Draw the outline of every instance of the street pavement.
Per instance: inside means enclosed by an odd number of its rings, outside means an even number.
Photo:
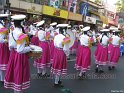
[[[124,93],[124,56],[122,57],[120,57],[120,59],[119,63],[117,67],[114,71],[108,71],[108,69],[107,67],[103,68],[105,69],[105,73],[103,74],[96,74],[94,68],[95,70],[95,62],[93,54],[95,50],[96,47],[92,47],[91,49],[92,53],[92,58],[91,69],[92,70],[88,71],[87,76],[85,79],[81,80],[79,80],[77,76],[78,74],[76,70],[74,68],[75,60],[75,56],[71,56],[71,60],[69,61],[68,62],[68,75],[64,77],[62,77],[62,81],[63,81],[64,88],[54,88],[53,85],[54,81],[51,77],[47,79],[38,78],[36,75],[36,68],[33,67],[33,62],[34,61],[30,60],[31,78],[31,86],[27,91],[26,89],[25,93]],[[0,85],[0,93],[13,93],[13,90],[8,89],[4,89],[1,83]]]

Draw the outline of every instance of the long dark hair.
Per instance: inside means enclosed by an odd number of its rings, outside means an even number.
[[[64,33],[64,29],[66,32],[67,29],[67,27],[63,27],[65,28],[59,28],[59,33],[64,35],[65,37]],[[67,34],[68,33],[66,33],[66,34]]]
[[[84,35],[87,35],[87,31],[84,31]]]
[[[22,20],[14,20],[14,23],[15,27],[21,28],[23,33],[25,33],[25,31],[22,25],[21,24]]]
[[[107,36],[107,34],[108,33],[104,32],[101,39],[100,38],[100,43],[102,43],[102,40],[103,36]]]
[[[59,28],[59,33],[64,35],[64,30],[63,32],[64,29],[63,28]]]
[[[119,33],[118,32],[114,32],[113,35],[118,36],[119,36]]]

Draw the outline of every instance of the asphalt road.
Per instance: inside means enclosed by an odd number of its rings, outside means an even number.
[[[92,47],[92,64],[91,69],[87,74],[87,78],[83,80],[79,80],[77,77],[77,72],[74,68],[75,58],[75,56],[71,56],[71,60],[69,61],[68,62],[68,75],[64,77],[63,76],[63,80],[64,88],[54,88],[53,85],[54,81],[53,81],[52,77],[48,79],[44,79],[38,78],[36,76],[36,68],[33,67],[33,63],[30,59],[31,78],[31,86],[27,91],[26,89],[25,93],[124,93],[124,56],[122,57],[120,57],[120,59],[119,63],[117,67],[114,71],[108,71],[107,67],[105,67],[105,73],[103,74],[95,74],[94,72],[95,66],[93,54],[95,49],[95,47]],[[13,93],[13,90],[5,89],[3,87],[1,83],[0,86],[0,93]],[[68,89],[72,92],[69,92],[63,91]]]

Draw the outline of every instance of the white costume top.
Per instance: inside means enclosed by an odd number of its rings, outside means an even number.
[[[116,46],[117,45],[121,44],[120,43],[121,38],[118,36],[113,35],[112,38],[112,42],[111,43]]]
[[[38,37],[40,41],[45,41],[49,40],[55,36],[53,35],[55,35],[53,31],[50,33],[50,31],[47,31],[39,30],[37,34],[38,34]]]
[[[38,37],[40,41],[46,41],[45,36],[45,31],[41,30],[39,31],[38,32]]]
[[[22,29],[21,28],[15,28],[13,32],[13,37],[12,36],[9,38],[10,39],[9,42],[12,42],[12,43],[8,43],[11,44],[9,45],[10,48],[17,48],[17,50],[16,50],[18,53],[26,53],[29,52],[31,50],[29,46],[26,46],[26,40],[23,40],[23,42],[18,44],[18,45],[16,41],[18,41],[19,37],[21,34],[24,34],[22,33]],[[13,39],[14,36],[15,40]],[[15,40],[17,40],[15,41]]]
[[[0,43],[6,43],[7,41],[7,39],[4,39],[8,36],[5,34],[0,34]],[[5,27],[0,23],[0,29]]]
[[[100,34],[98,38],[97,36],[98,41],[99,43],[102,37],[102,34]]]
[[[89,42],[90,38],[88,35],[84,35],[84,34],[80,36],[80,41],[81,45],[88,46],[89,46]]]
[[[102,38],[102,40],[101,44],[107,46],[108,44],[109,38],[108,37],[104,35]]]
[[[16,49],[17,48],[16,41],[14,41],[18,39],[18,35],[22,33],[22,29],[19,28],[15,28],[13,31],[10,31],[10,33],[9,33],[9,48],[11,50],[12,48],[15,48]],[[13,34],[13,37],[12,34]],[[14,39],[16,39],[14,40]]]
[[[63,41],[65,37],[64,35],[60,34],[59,34],[55,36],[54,41],[54,46],[58,48],[62,48],[66,55],[68,56],[69,54],[69,44],[67,43],[63,45]]]
[[[33,35],[35,35],[37,31],[36,27],[32,25],[30,25],[29,29],[30,27],[30,32],[29,33]]]
[[[51,36],[54,36],[54,32],[55,33],[57,29],[56,29],[52,27],[51,32]]]
[[[0,22],[0,28],[3,28],[4,27]]]

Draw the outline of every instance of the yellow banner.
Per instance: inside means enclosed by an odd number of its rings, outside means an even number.
[[[54,16],[66,19],[68,18],[68,11],[63,10],[59,9],[56,9],[52,7],[48,6],[43,6],[43,14],[47,15]]]

